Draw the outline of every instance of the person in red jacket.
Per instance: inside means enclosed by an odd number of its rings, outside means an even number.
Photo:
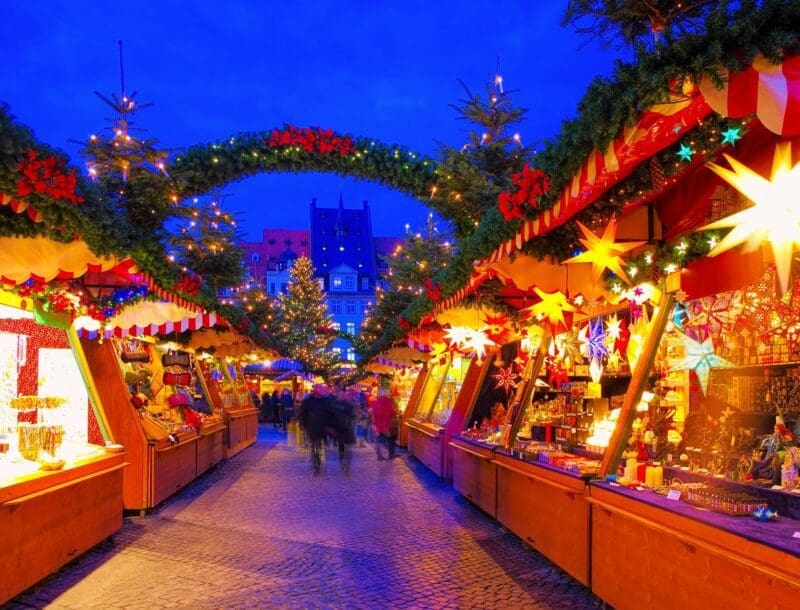
[[[377,397],[370,406],[372,410],[375,430],[378,436],[378,440],[375,445],[378,460],[387,459],[382,455],[381,444],[386,443],[388,455],[388,459],[393,459],[396,457],[395,452],[395,444],[398,430],[397,421],[399,417],[398,408],[394,400],[390,397],[388,392],[385,388],[381,388],[378,393]]]

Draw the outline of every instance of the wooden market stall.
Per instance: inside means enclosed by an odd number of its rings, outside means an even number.
[[[100,400],[106,406],[109,426],[117,440],[126,447],[130,466],[124,476],[124,508],[143,512],[154,507],[201,475],[224,458],[224,438],[226,427],[223,417],[215,411],[194,371],[195,357],[188,352],[169,349],[166,343],[156,343],[156,339],[109,337],[102,341],[87,336],[81,339],[80,348],[93,378],[102,380],[97,389]]]
[[[786,110],[795,103],[797,57],[787,57],[778,67],[760,57],[744,72],[730,74],[723,90],[708,81],[684,89],[677,105],[652,107],[602,154],[593,152],[558,198],[558,206],[525,223],[520,233],[475,267],[469,286],[480,286],[487,275],[534,298],[528,311],[548,321],[553,343],[532,375],[550,388],[522,393],[522,408],[511,418],[509,435],[491,423],[483,433],[473,433],[475,421],[454,442],[454,487],[488,512],[616,608],[694,606],[700,601],[712,607],[789,607],[800,588],[800,501],[800,404],[796,399],[800,367],[800,287],[792,261],[800,233],[795,206],[784,190],[800,165],[799,127]],[[586,252],[560,265],[518,252],[526,242],[545,236],[600,199],[605,206],[635,183],[639,196],[592,228],[580,225]],[[586,289],[600,278],[585,278],[582,289],[574,287],[574,276],[591,263],[592,272],[615,269],[601,285],[609,293],[588,295]],[[652,182],[646,191],[628,175],[640,164],[650,166]],[[771,78],[790,94],[776,96],[757,84]],[[489,493],[473,482],[478,463]],[[701,149],[715,164],[703,164],[695,153]],[[569,268],[569,277],[558,278],[558,267]],[[627,277],[619,263],[627,252]]]
[[[0,360],[3,372],[0,397],[0,537],[5,547],[0,556],[0,604],[32,585],[112,534],[122,526],[123,473],[128,457],[111,432],[102,406],[73,346],[77,341],[73,330],[65,329],[60,319],[58,326],[42,312],[37,313],[30,302],[3,291],[0,295]]]
[[[258,432],[258,419],[259,411],[255,407],[245,381],[243,371],[239,365],[220,358],[209,357],[196,359],[198,377],[217,411],[224,414],[226,425],[226,433],[224,445],[225,457],[231,457],[255,443]]]

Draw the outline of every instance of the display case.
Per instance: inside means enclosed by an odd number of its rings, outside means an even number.
[[[258,411],[253,404],[241,367],[232,362],[212,357],[205,357],[196,359],[198,376],[215,409],[224,414],[226,425],[226,435],[224,443],[225,457],[232,457],[255,442],[258,434]]]
[[[0,296],[0,467],[0,536],[4,549],[0,556],[0,604],[32,585],[118,530],[122,524],[123,473],[127,456],[111,434],[94,389],[72,347],[77,340],[72,330],[45,325],[43,318],[15,296],[3,292]]]
[[[144,511],[155,506],[188,484],[222,458],[221,446],[225,428],[222,416],[213,410],[194,374],[194,356],[186,352],[171,350],[164,344],[158,346],[154,340],[113,338],[105,341],[82,339],[80,345],[92,377],[102,381],[97,387],[101,402],[105,406],[110,429],[116,439],[126,447],[130,464],[124,476],[124,505],[126,509]]]
[[[447,446],[445,430],[451,417],[467,371],[471,363],[470,359],[448,354],[439,362],[431,367],[431,373],[415,412],[405,421],[408,437],[408,450],[440,477],[445,475],[445,450]]]

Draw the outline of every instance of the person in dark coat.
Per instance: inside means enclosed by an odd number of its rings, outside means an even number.
[[[349,398],[346,391],[340,388],[336,393],[332,403],[333,408],[332,410],[333,420],[330,424],[334,431],[335,438],[338,448],[338,454],[340,467],[345,473],[349,472],[352,454],[351,447],[355,442],[355,407]]]
[[[280,395],[277,388],[276,388],[271,395],[270,404],[272,411],[272,420],[275,427],[280,427],[281,421],[281,404]]]
[[[284,389],[280,397],[281,419],[284,430],[288,430],[288,424],[295,415],[294,408],[294,400],[292,394],[288,389]]]
[[[326,426],[328,418],[328,414],[331,409],[331,400],[329,396],[327,387],[323,384],[315,384],[311,393],[302,401],[299,411],[299,422],[308,437],[311,449],[311,460],[315,475],[320,473],[322,458],[322,443],[326,435]]]

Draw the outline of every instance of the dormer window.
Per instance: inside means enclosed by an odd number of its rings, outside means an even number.
[[[260,262],[260,255],[257,253],[253,253],[251,256],[251,262],[256,263]]]

